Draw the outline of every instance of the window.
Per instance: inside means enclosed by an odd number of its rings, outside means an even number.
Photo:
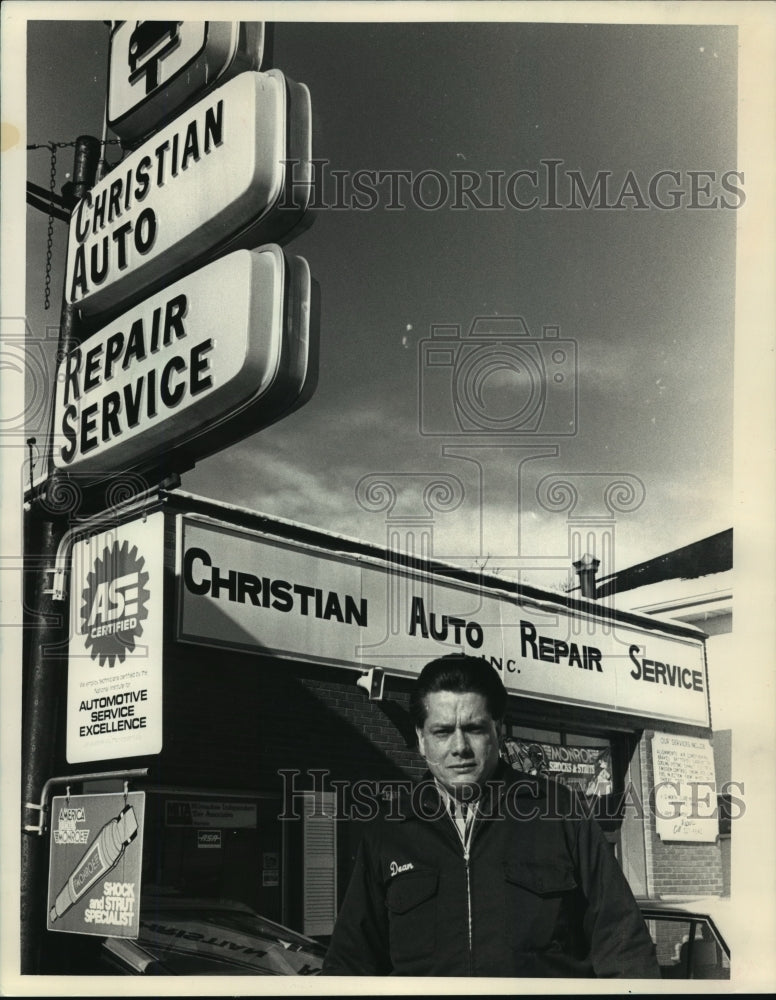
[[[649,932],[656,946],[657,956],[663,978],[692,979],[730,979],[730,964],[728,952],[710,919],[701,915],[684,918],[670,912],[658,913],[645,909],[644,914]]]
[[[611,742],[604,737],[529,727],[521,724],[512,724],[507,727],[507,735],[504,742],[505,756],[512,766],[528,773],[542,773],[588,796],[600,797],[610,795],[614,789],[612,750]]]

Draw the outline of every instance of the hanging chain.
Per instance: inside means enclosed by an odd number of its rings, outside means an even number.
[[[45,270],[44,295],[44,310],[50,309],[50,293],[52,258],[54,216],[50,211],[48,217],[46,261]],[[52,205],[55,192],[56,180],[57,150],[57,145],[52,143],[49,147],[51,155],[50,162],[50,182],[49,187],[51,198]]]
[[[76,142],[54,142],[42,144],[31,144],[27,146],[27,150],[45,148],[50,151],[50,168],[49,189],[51,197],[50,206],[53,206],[53,198],[56,188],[57,149],[67,147],[75,147]],[[48,217],[46,258],[44,288],[44,309],[48,310],[50,306],[50,292],[52,261],[54,218],[53,214],[49,212]]]
[[[50,167],[49,190],[51,197],[50,205],[54,204],[53,197],[56,191],[57,149],[77,146],[75,141],[69,142],[54,142],[42,144],[31,144],[27,146],[28,150],[47,148],[50,152]],[[46,258],[44,288],[44,309],[48,310],[50,306],[50,293],[52,262],[53,244],[54,216],[50,211],[48,217]],[[110,139],[105,141],[105,145],[121,145],[121,140],[115,139]]]

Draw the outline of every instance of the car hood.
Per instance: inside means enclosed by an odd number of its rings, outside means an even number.
[[[190,913],[186,910],[154,908],[150,913],[141,914],[138,940],[119,938],[106,939],[105,948],[135,972],[149,974],[195,974],[302,975],[317,974],[321,969],[325,949],[313,940],[254,915],[247,915],[236,909],[217,914]]]

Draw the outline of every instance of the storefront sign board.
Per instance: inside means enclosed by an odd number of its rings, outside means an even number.
[[[458,650],[486,657],[498,671],[511,694],[701,726],[709,726],[706,665],[702,637],[673,636],[649,620],[642,626],[588,614],[546,601],[531,600],[466,582],[270,537],[191,515],[180,515],[178,535],[178,637],[184,641],[361,669],[379,665],[389,674],[415,676],[429,659]]]

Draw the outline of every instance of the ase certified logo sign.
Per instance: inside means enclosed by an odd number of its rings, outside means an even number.
[[[163,613],[165,546],[164,541],[164,510],[157,509],[75,541],[70,554],[70,635],[68,646],[66,718],[66,753],[69,764],[159,754],[163,743]]]
[[[99,658],[100,666],[108,662],[109,667],[115,667],[116,661],[123,662],[128,653],[135,649],[136,641],[143,633],[143,621],[148,615],[147,605],[150,595],[146,587],[150,575],[144,570],[145,559],[138,554],[137,545],[130,549],[128,541],[105,548],[102,555],[96,558],[82,594],[81,627],[86,637],[85,644],[93,660]]]

